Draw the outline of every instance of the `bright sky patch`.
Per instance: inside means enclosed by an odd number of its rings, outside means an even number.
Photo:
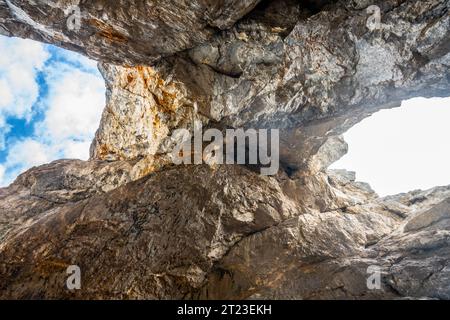
[[[344,135],[349,147],[349,153],[336,163],[331,168],[344,168],[356,172],[358,180],[370,183],[373,189],[381,196],[397,194],[418,189],[425,190],[437,186],[450,185],[450,98],[415,98],[404,102],[400,108],[383,110],[364,120],[352,128]]]
[[[12,182],[19,174],[33,166],[44,164],[60,158],[73,158],[85,160],[89,157],[89,146],[98,127],[102,111],[105,105],[105,89],[103,80],[97,69],[95,62],[75,53],[33,41],[0,36],[0,186],[5,186]]]

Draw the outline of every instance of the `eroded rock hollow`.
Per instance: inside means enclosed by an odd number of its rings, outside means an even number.
[[[0,0],[0,34],[28,38],[74,50],[97,60],[107,85],[107,104],[92,147],[90,161],[62,160],[24,172],[9,188],[0,189],[0,298],[24,298],[235,299],[258,298],[289,299],[450,298],[450,186],[380,198],[366,184],[355,181],[354,173],[328,170],[329,165],[346,153],[347,147],[341,136],[347,129],[380,109],[397,107],[406,98],[450,96],[450,0],[343,0],[339,1],[265,0],[232,0],[62,1]],[[197,122],[208,128],[280,129],[280,169],[275,176],[262,176],[257,169],[243,165],[172,165],[169,155],[180,138],[174,133],[178,128],[192,130]],[[66,286],[66,268],[76,264],[82,271],[82,290],[70,291]],[[381,286],[375,289],[367,285],[368,273],[375,266],[381,271]],[[68,16],[71,5],[79,9],[80,28],[69,28]],[[372,5],[379,10],[381,21],[373,21]]]

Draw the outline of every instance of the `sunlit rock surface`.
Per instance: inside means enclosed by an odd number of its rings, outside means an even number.
[[[403,99],[418,96],[450,96],[450,21],[448,0],[330,1],[113,1],[88,1],[80,4],[81,20],[80,30],[68,30],[66,10],[71,1],[32,1],[0,0],[0,33],[52,43],[96,58],[107,85],[107,103],[91,149],[91,161],[63,160],[25,172],[8,188],[0,189],[0,298],[188,298],[284,298],[302,299],[425,298],[450,299],[449,235],[450,189],[443,187],[380,199],[365,183],[355,182],[353,173],[327,170],[328,166],[346,153],[347,147],[340,134],[377,110],[399,106]],[[266,178],[250,167],[231,165],[172,166],[168,156],[176,140],[174,129],[192,129],[195,122],[221,130],[231,128],[280,129],[280,173]],[[67,266],[79,265],[83,275],[82,290],[71,292],[65,286]],[[368,270],[372,265],[382,270],[382,288],[372,291],[367,287]],[[376,29],[367,28],[368,5],[379,5],[382,19]]]

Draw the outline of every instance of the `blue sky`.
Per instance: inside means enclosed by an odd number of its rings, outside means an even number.
[[[19,174],[33,166],[44,164],[60,158],[68,158],[87,159],[91,142],[99,123],[102,111],[105,105],[105,93],[104,82],[97,69],[95,62],[75,53],[33,41],[0,36],[0,186],[5,186],[12,182]]]

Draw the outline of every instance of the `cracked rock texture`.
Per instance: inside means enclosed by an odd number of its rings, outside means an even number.
[[[328,170],[329,165],[346,153],[347,147],[340,134],[379,109],[398,107],[403,99],[419,96],[450,96],[450,0],[324,1],[280,0],[110,1],[62,1],[0,0],[0,33],[51,43],[97,59],[107,87],[107,105],[91,148],[90,161],[62,160],[25,172],[8,188],[0,189],[0,298],[246,299],[268,298],[279,299],[400,299],[405,298],[450,299],[450,186],[381,198],[350,172]],[[280,171],[272,177],[261,176],[256,168],[233,165],[172,165],[168,155],[180,138],[173,131],[180,128],[193,129],[195,121],[220,130],[231,128],[280,129]],[[65,286],[67,266],[78,265],[82,271],[82,290],[70,291]],[[80,5],[81,29],[69,30],[67,8]],[[369,5],[379,5],[382,19],[375,31],[367,27]],[[374,265],[381,273],[381,288],[372,291],[366,284]]]

